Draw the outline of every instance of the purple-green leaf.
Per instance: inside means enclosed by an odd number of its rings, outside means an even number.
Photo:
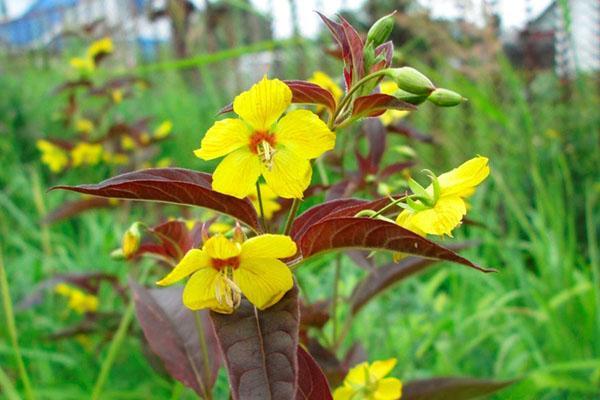
[[[437,377],[435,378],[410,381],[404,384],[402,398],[404,400],[445,400],[449,399],[456,400],[465,400],[477,398],[497,392],[514,383],[514,380],[505,381],[501,381],[463,377]]]

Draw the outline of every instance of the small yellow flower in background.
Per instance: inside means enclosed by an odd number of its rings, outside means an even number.
[[[260,309],[265,309],[277,303],[293,286],[292,274],[288,266],[278,259],[294,256],[297,247],[290,237],[276,234],[265,234],[251,238],[241,243],[217,234],[206,241],[202,249],[191,249],[173,270],[156,284],[163,286],[172,284],[190,275],[183,293],[183,304],[192,310],[207,309],[226,314],[232,313],[239,305],[242,293],[255,306]]]
[[[309,82],[314,83],[318,85],[324,89],[331,92],[337,104],[343,94],[343,90],[341,88],[329,75],[322,71],[315,71],[312,76],[309,80]]]
[[[150,143],[151,139],[150,134],[149,136],[148,132],[142,132],[140,135],[140,140],[142,144],[146,145]]]
[[[46,140],[41,139],[36,141],[36,146],[41,153],[42,153],[41,158],[42,163],[46,164],[52,172],[57,173],[62,171],[69,163],[68,153],[60,147]]]
[[[271,219],[274,213],[281,209],[281,205],[277,201],[278,196],[265,184],[261,183],[260,185],[261,197],[265,219]],[[249,194],[248,196],[257,212],[260,213],[260,205],[258,200],[258,196],[256,188],[253,193]]]
[[[102,157],[104,162],[108,164],[117,165],[125,165],[129,163],[129,158],[128,156],[124,154],[114,153],[104,150]]]
[[[114,48],[112,40],[107,37],[95,41],[91,43],[87,50],[87,56],[92,59],[101,54],[108,54],[113,52]]]
[[[111,92],[111,97],[112,99],[115,104],[119,104],[122,102],[124,95],[123,97],[123,93],[120,89],[116,89]]]
[[[408,115],[409,111],[399,110],[388,110],[379,117],[382,123],[387,126],[403,118]],[[381,93],[393,96],[394,94],[399,88],[395,82],[389,81],[385,81],[380,84],[380,89]]]
[[[291,104],[292,92],[286,84],[277,79],[270,80],[265,77],[249,90],[237,96],[233,103],[233,109],[240,119],[229,118],[218,121],[207,131],[201,143],[201,148],[195,151],[196,156],[206,161],[225,156],[214,172],[212,185],[214,190],[240,198],[243,198],[254,192],[257,179],[262,175],[275,194],[284,198],[302,198],[304,190],[309,186],[312,175],[312,169],[309,161],[332,149],[335,144],[335,135],[317,115],[307,110],[298,110],[292,111],[281,117]]]
[[[396,400],[401,398],[402,392],[402,384],[400,380],[392,377],[385,378],[392,370],[396,364],[396,358],[383,361],[376,361],[371,364],[364,362],[356,366],[350,370],[344,380],[342,386],[336,389],[333,394],[334,400]]]
[[[233,229],[233,225],[222,222],[214,222],[208,227],[208,232],[212,234],[224,234],[228,232]]]
[[[163,157],[156,162],[156,167],[159,168],[164,168],[168,167],[172,165],[172,159],[169,157]]]
[[[172,131],[173,125],[171,121],[170,120],[166,120],[161,123],[155,130],[153,135],[155,139],[163,139],[170,135],[171,131]]]
[[[85,57],[75,57],[71,58],[69,62],[72,68],[76,69],[78,71],[82,74],[90,74],[94,72],[95,68],[95,64],[92,58]]]
[[[89,135],[94,129],[94,125],[92,121],[88,119],[83,118],[79,119],[75,122],[75,127],[76,131],[84,134]]]
[[[79,314],[83,314],[89,312],[93,312],[97,311],[99,302],[97,296],[86,293],[76,288],[63,283],[60,283],[55,286],[54,291],[58,294],[68,299],[68,303],[67,304],[68,308]]]
[[[121,136],[121,147],[125,150],[132,150],[136,147],[136,143],[134,139],[130,136],[126,135],[122,135],[124,136]]]
[[[121,249],[124,257],[128,259],[132,257],[138,250],[140,246],[141,240],[142,235],[140,230],[141,226],[141,222],[135,222],[130,226],[124,234],[122,240]]]
[[[92,166],[98,164],[102,159],[103,148],[101,144],[98,144],[82,142],[76,145],[71,151],[71,157],[73,166],[88,165]]]
[[[438,235],[451,235],[452,230],[459,225],[467,211],[467,206],[465,199],[473,194],[476,188],[489,174],[488,158],[479,156],[464,163],[459,167],[441,175],[437,179],[439,186],[439,192],[438,197],[433,204],[425,204],[420,201],[416,201],[416,207],[405,209],[398,216],[396,222],[401,226],[423,236],[427,234]],[[434,188],[433,184],[424,189],[433,200],[434,196]]]

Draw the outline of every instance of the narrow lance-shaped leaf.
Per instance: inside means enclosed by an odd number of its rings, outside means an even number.
[[[330,250],[339,250],[353,248],[373,250],[386,250],[411,254],[423,257],[455,262],[484,272],[493,272],[494,270],[485,269],[479,266],[450,250],[393,223],[377,219],[357,217],[331,217],[323,220],[311,226],[300,239],[299,247],[303,257],[307,258],[319,253]]]
[[[299,325],[298,291],[294,286],[276,305],[262,311],[258,310],[247,300],[243,299],[238,309],[232,315],[225,315],[212,312],[210,314],[215,326],[216,332],[225,360],[230,380],[231,392],[234,400],[242,399],[292,399],[296,396],[298,367],[297,358],[298,333]]]
[[[456,400],[466,400],[478,398],[497,392],[514,383],[514,381],[500,381],[470,378],[456,377],[436,377],[438,378],[425,379],[406,382],[403,388],[402,400],[445,400],[449,399]]]
[[[402,110],[413,111],[417,109],[417,107],[409,103],[400,100],[390,95],[379,93],[358,97],[354,102],[352,113],[353,117],[371,117],[378,116],[389,110]]]
[[[167,288],[149,290],[133,282],[129,282],[133,290],[136,309],[136,315],[152,351],[156,353],[171,376],[191,388],[199,395],[206,399],[216,380],[220,362],[220,354],[208,312],[199,312],[200,324],[196,325],[194,313],[185,307],[182,302],[183,288],[175,286]],[[205,342],[206,347],[201,346],[200,341],[201,336]],[[197,326],[203,326],[199,332]]]
[[[214,191],[211,186],[212,176],[208,174],[179,168],[156,168],[127,173],[109,179],[97,184],[73,186],[55,186],[51,190],[62,189],[97,196],[136,200],[163,202],[204,207],[234,217],[255,230],[259,230],[259,226],[257,214],[249,199],[240,199]]]
[[[297,356],[298,358],[298,388],[295,399],[298,400],[333,400],[327,379],[318,365],[311,355],[302,347],[298,346]]]

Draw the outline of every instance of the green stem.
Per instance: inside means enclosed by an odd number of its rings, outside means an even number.
[[[259,204],[259,208],[261,220],[262,225],[265,232],[268,232],[268,228],[266,222],[263,203],[262,198],[261,190],[258,181],[256,182],[257,198]]]
[[[210,364],[208,351],[204,329],[203,323],[201,317],[200,311],[192,311],[194,315],[194,319],[198,335],[198,338],[201,349],[203,362],[204,366],[205,382],[208,384],[210,381],[210,374],[211,368]],[[213,400],[211,389],[204,386],[204,392],[206,396],[206,400]]]
[[[396,205],[410,197],[405,195],[393,201],[389,204],[384,207],[371,216],[371,218],[376,218],[392,207]]]
[[[339,293],[339,284],[341,269],[341,254],[336,255],[336,260],[334,272],[334,276],[332,294],[332,307],[331,311],[332,325],[332,336],[331,343],[334,344],[337,342],[337,321],[338,323],[337,315],[337,308]]]
[[[92,392],[91,399],[96,400],[100,399],[101,393],[108,379],[111,370],[119,351],[124,343],[128,331],[134,316],[135,308],[134,298],[132,297],[129,302],[120,322],[116,332],[110,344],[106,357],[101,366],[100,372],[97,378]],[[147,277],[149,270],[148,268],[144,268],[141,273],[138,281],[142,283]]]
[[[7,276],[4,265],[2,254],[0,252],[0,289],[2,293],[2,298],[3,310],[6,317],[6,325],[11,342],[12,347],[14,352],[14,356],[22,383],[25,390],[25,398],[31,400],[35,398],[33,392],[31,384],[22,356],[18,340],[18,336],[10,294]]]
[[[286,223],[284,230],[284,235],[289,235],[290,232],[292,227],[292,224],[295,218],[295,216],[298,210],[300,202],[300,200],[296,198],[294,198]]]

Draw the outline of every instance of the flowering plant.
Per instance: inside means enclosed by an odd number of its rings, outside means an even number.
[[[120,254],[131,260],[150,254],[169,270],[155,274],[157,287],[149,289],[132,282],[137,317],[150,347],[159,356],[168,372],[207,400],[213,398],[212,390],[220,366],[226,367],[232,399],[353,399],[442,398],[465,399],[499,390],[509,383],[456,378],[447,378],[401,383],[394,375],[395,360],[368,362],[356,352],[341,358],[339,349],[355,316],[367,302],[393,284],[443,259],[483,272],[491,272],[430,239],[428,235],[449,235],[462,223],[467,210],[466,200],[489,174],[488,158],[478,156],[439,176],[426,169],[430,184],[423,186],[406,174],[412,163],[395,163],[381,169],[388,127],[426,101],[439,106],[457,106],[465,100],[458,93],[436,87],[425,75],[410,67],[392,68],[393,44],[388,40],[395,16],[386,16],[371,27],[365,39],[343,18],[339,23],[320,15],[336,40],[343,63],[344,91],[332,79],[317,73],[311,81],[284,81],[267,76],[237,97],[221,113],[235,112],[236,117],[219,120],[207,131],[194,155],[206,161],[223,157],[213,174],[177,168],[157,168],[125,173],[97,184],[55,187],[99,197],[162,202],[206,208],[220,213],[225,229],[210,231],[215,221],[171,221],[149,228],[136,223],[125,234]],[[335,284],[331,299],[311,304],[301,296],[295,270],[327,252],[347,252],[360,264],[369,264],[371,271],[350,296],[343,329],[337,330],[339,295]],[[357,171],[347,171],[349,161],[342,159],[352,146],[340,146],[360,123],[370,149],[366,158],[356,144]],[[402,172],[406,188],[402,189],[390,184],[378,198],[362,199],[349,196],[378,194],[383,180]],[[299,213],[303,200],[312,197],[317,204]],[[331,339],[322,341],[324,326],[331,326]],[[380,259],[387,259],[385,266],[372,266]],[[185,288],[174,284],[186,279]],[[339,258],[334,267],[339,275]]]

